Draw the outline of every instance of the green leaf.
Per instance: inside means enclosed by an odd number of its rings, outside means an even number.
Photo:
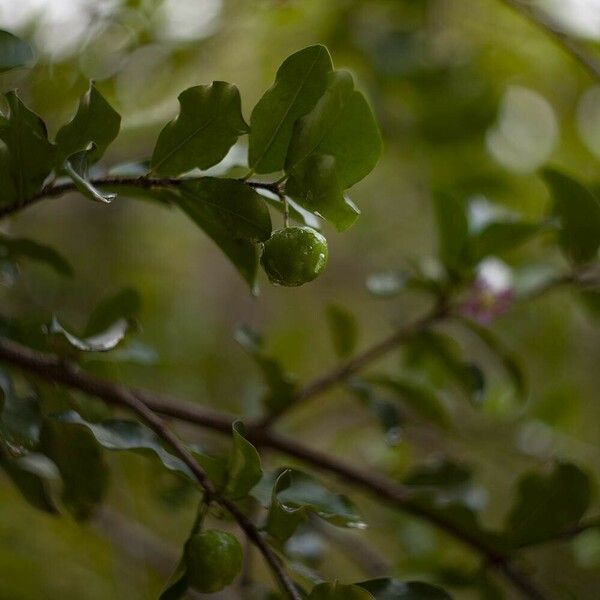
[[[40,448],[57,466],[63,481],[62,499],[65,505],[77,520],[83,520],[89,518],[96,507],[104,498],[108,485],[108,470],[100,447],[90,432],[67,421],[52,419],[45,419],[40,437]]]
[[[158,600],[179,600],[184,598],[189,586],[187,578],[187,565],[185,561],[185,557],[182,557],[179,562],[175,570],[171,576],[165,588],[161,593]]]
[[[133,451],[145,454],[154,454],[167,469],[184,475],[194,482],[196,481],[189,469],[182,461],[165,450],[159,438],[147,427],[137,422],[118,419],[107,420],[97,423],[86,422],[77,412],[69,411],[54,416],[54,420],[88,431],[100,446],[110,451]]]
[[[341,306],[332,304],[327,307],[326,314],[329,326],[334,349],[338,357],[343,358],[348,357],[355,351],[358,338],[358,326],[355,318],[350,312]]]
[[[294,400],[297,389],[297,379],[291,374],[287,372],[279,361],[265,352],[263,339],[258,333],[247,327],[240,327],[235,331],[234,338],[256,362],[262,373],[268,390],[263,399],[263,403],[269,414],[277,414],[289,406]]]
[[[37,509],[47,513],[54,514],[58,512],[50,491],[49,479],[55,478],[58,474],[54,465],[48,458],[40,454],[33,453],[14,459],[0,451],[0,465],[24,498],[30,505]]]
[[[586,512],[591,500],[592,488],[588,475],[575,465],[568,463],[557,463],[551,472],[546,474],[530,473],[521,477],[518,483],[518,495],[515,503],[508,514],[505,529],[507,538],[514,547],[547,541],[567,528],[576,525]]]
[[[25,66],[33,60],[33,51],[30,45],[25,41],[7,31],[0,30],[0,73],[4,73],[13,69]]]
[[[159,136],[151,161],[151,172],[163,176],[177,176],[195,168],[206,169],[221,161],[240,135],[248,132],[248,127],[242,116],[240,95],[236,86],[217,80],[210,85],[202,85],[189,88],[179,95],[180,115],[165,126]]]
[[[111,142],[117,137],[120,127],[121,117],[110,105],[92,82],[89,88],[81,98],[75,115],[71,121],[63,126],[56,135],[57,152],[56,157],[56,164],[58,169],[62,168],[66,160],[74,154],[85,151],[93,144],[93,149],[88,154],[87,158],[89,166],[100,159]]]
[[[268,533],[278,540],[284,541],[292,535],[297,527],[306,517],[310,511],[331,524],[342,527],[365,528],[364,523],[357,513],[354,506],[346,497],[335,494],[326,489],[313,477],[301,471],[293,469],[286,469],[279,475],[274,483],[269,511],[265,528]]]
[[[19,200],[16,187],[12,177],[10,158],[7,148],[3,145],[0,148],[0,206],[5,206],[12,205]]]
[[[438,254],[442,262],[450,269],[457,270],[464,266],[468,259],[469,229],[465,203],[452,195],[438,192],[433,195],[433,201],[438,233]]]
[[[499,255],[520,245],[530,240],[544,230],[546,226],[540,223],[531,223],[520,221],[500,221],[489,223],[479,232],[472,237],[473,257],[473,263],[477,263],[487,256],[494,255]]]
[[[114,295],[107,298],[101,302],[95,307],[88,320],[85,330],[85,336],[92,336],[100,333],[106,330],[114,323],[122,319],[126,320],[130,323],[137,319],[141,309],[141,298],[138,292],[132,288],[125,288]]]
[[[397,579],[381,578],[363,582],[356,584],[371,593],[375,600],[451,600],[451,596],[446,593],[442,588],[429,584],[421,582],[403,582]]]
[[[129,328],[129,323],[127,319],[121,318],[112,324],[105,330],[92,336],[84,338],[77,337],[62,326],[56,317],[53,318],[48,328],[48,332],[52,337],[58,352],[62,349],[66,351],[73,349],[84,352],[107,352],[117,347],[120,342],[122,342]]]
[[[331,58],[327,49],[321,45],[313,45],[297,52],[288,57],[278,69],[273,86],[266,91],[252,111],[249,139],[249,168],[258,173],[268,173],[284,169],[283,168],[295,121],[309,112],[324,93],[327,85],[327,76],[333,69]]]
[[[102,192],[97,188],[88,180],[87,168],[88,154],[93,151],[93,147],[92,150],[77,153],[68,158],[64,164],[64,171],[70,177],[78,191],[84,196],[94,201],[107,204],[111,203],[116,196],[116,193]]]
[[[21,258],[25,258],[45,264],[51,267],[58,273],[65,276],[73,276],[73,270],[68,261],[59,253],[51,247],[25,238],[9,238],[0,234],[0,252],[5,256],[12,260],[18,260]]]
[[[393,442],[398,439],[398,434],[404,421],[404,417],[399,410],[397,404],[381,397],[381,395],[375,391],[374,387],[364,380],[356,379],[352,379],[348,384],[348,389],[362,402],[370,409],[380,422],[385,433],[389,435],[390,442]]]
[[[187,201],[186,207],[193,203],[194,209],[194,214],[199,216],[203,221],[214,222],[222,228],[234,239],[241,239],[256,242],[263,242],[270,238],[272,228],[270,215],[263,198],[251,187],[237,180],[204,177],[198,180],[187,182],[179,186],[180,193]]]
[[[224,489],[224,494],[231,499],[238,500],[245,498],[253,487],[262,479],[262,472],[260,456],[254,446],[245,439],[243,424],[237,420],[232,426],[233,446],[229,456],[227,482]]]
[[[53,169],[56,154],[55,147],[48,139],[46,126],[40,117],[25,107],[13,90],[5,95],[9,108],[8,116],[0,120],[0,139],[7,145],[9,170],[16,194],[17,200],[22,201],[28,199],[41,189],[43,182]]]
[[[307,600],[373,600],[374,596],[363,588],[356,585],[344,585],[337,583],[323,583],[314,587],[309,595]]]
[[[360,210],[344,194],[336,168],[336,160],[332,155],[313,154],[299,163],[291,170],[286,186],[286,193],[305,209],[318,214],[333,224],[339,232],[345,230],[354,223],[360,214]]]
[[[446,409],[443,403],[434,390],[429,386],[423,383],[404,378],[395,378],[382,375],[367,378],[368,382],[384,388],[392,392],[417,415],[438,426],[445,429],[450,426],[450,420]]]
[[[363,95],[354,89],[353,77],[346,71],[337,71],[329,74],[327,89],[310,113],[301,118],[296,122],[285,162],[285,169],[288,174],[295,166],[314,153],[334,156],[336,163],[336,169],[342,189],[347,189],[365,177],[375,166],[379,158],[382,147],[381,137],[372,113]]]
[[[517,398],[523,401],[527,398],[528,390],[527,377],[519,358],[510,350],[505,345],[496,335],[493,331],[470,319],[461,318],[460,321],[476,335],[489,349],[496,357],[502,366],[512,382]]]
[[[4,370],[0,368],[0,390],[2,394],[0,401],[0,442],[7,445],[12,453],[22,452],[26,449],[31,449],[35,448],[39,440],[41,425],[41,414],[38,399],[31,394],[24,396],[17,394],[11,376]]]
[[[550,190],[552,198],[552,213],[561,220],[558,241],[564,253],[568,259],[577,264],[587,263],[597,258],[600,241],[600,201],[591,191],[578,182],[568,176],[553,169],[544,169],[542,175]]]

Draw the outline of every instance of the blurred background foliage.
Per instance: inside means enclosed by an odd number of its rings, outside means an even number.
[[[387,301],[369,295],[364,283],[371,273],[395,271],[434,254],[436,247],[431,197],[434,190],[446,190],[466,199],[499,204],[533,220],[546,214],[549,194],[535,171],[546,163],[558,166],[595,185],[600,157],[600,86],[543,32],[496,0],[19,0],[0,0],[0,26],[33,42],[37,55],[35,68],[0,74],[1,89],[19,88],[24,101],[45,118],[52,135],[71,115],[90,78],[123,116],[122,132],[102,161],[101,170],[124,161],[146,159],[163,124],[177,112],[177,94],[187,87],[219,79],[239,85],[246,118],[287,54],[314,42],[328,45],[337,67],[349,68],[370,100],[384,135],[385,153],[376,170],[350,192],[363,216],[344,236],[325,225],[331,260],[323,278],[299,289],[277,288],[262,280],[260,297],[254,298],[218,249],[181,212],[121,197],[107,208],[73,195],[39,204],[3,224],[3,232],[35,239],[59,249],[75,267],[75,278],[58,277],[44,266],[24,262],[18,275],[3,267],[0,295],[5,315],[44,322],[53,314],[80,331],[95,304],[126,286],[139,290],[143,301],[139,333],[121,361],[88,363],[97,373],[243,415],[259,415],[263,385],[252,361],[234,339],[233,330],[243,323],[263,332],[268,350],[303,381],[336,362],[327,327],[326,306],[339,304],[357,317],[361,347],[424,310],[425,297],[409,291]],[[476,360],[486,373],[486,386],[478,407],[465,402],[454,389],[442,390],[452,426],[446,431],[410,421],[392,436],[384,435],[374,415],[353,395],[340,389],[288,416],[279,426],[313,445],[386,471],[399,481],[416,467],[450,458],[473,475],[461,489],[482,512],[484,524],[502,524],[519,473],[557,458],[573,461],[596,477],[600,476],[600,348],[597,319],[571,291],[560,290],[547,297],[515,307],[492,326],[524,365],[529,384],[527,403],[518,403],[510,383],[476,338],[451,325],[444,328],[468,358]],[[0,486],[0,600],[154,598],[193,519],[194,495],[190,488],[142,457],[109,455],[112,477],[107,510],[86,526],[40,514],[23,503],[5,479]],[[471,554],[430,528],[354,494],[370,527],[359,534],[309,528],[293,538],[291,551],[326,577],[354,581],[381,569],[404,578],[438,579],[458,598],[477,598],[479,593],[461,586],[461,574],[477,566]],[[527,555],[540,577],[561,598],[600,598],[600,531],[591,531],[574,541],[533,550]],[[593,0],[537,3],[552,12],[568,32],[593,50],[600,39],[600,4]],[[517,272],[523,265],[561,269],[565,262],[543,237],[502,257]],[[410,362],[392,355],[375,370],[404,375]],[[189,439],[212,448],[224,442],[209,434],[180,427]],[[267,580],[258,559],[251,564],[257,578]],[[146,541],[132,548],[130,527]],[[267,464],[288,462],[269,455]]]

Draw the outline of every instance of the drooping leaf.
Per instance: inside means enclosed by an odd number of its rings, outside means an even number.
[[[358,326],[355,317],[346,309],[338,305],[331,304],[327,307],[326,314],[334,349],[338,357],[344,358],[350,356],[355,350],[358,339]]]
[[[600,201],[591,191],[574,179],[554,169],[544,169],[543,177],[550,190],[552,198],[552,214],[559,218],[560,224],[558,239],[560,245],[567,258],[577,264],[583,264],[597,258],[600,245]]]
[[[242,239],[254,242],[264,242],[271,236],[271,221],[269,212],[263,198],[252,188],[237,180],[205,177],[198,180],[187,182],[179,186],[179,193],[186,198],[189,203],[194,203],[195,211],[204,221],[213,222],[219,225],[234,239]]]
[[[370,592],[375,600],[451,600],[451,596],[440,587],[425,583],[415,581],[405,582],[395,579],[382,578],[361,582],[356,585]]]
[[[11,33],[0,29],[0,73],[6,72],[19,67],[27,66],[33,59],[33,51],[30,45],[25,41]]]
[[[141,309],[141,299],[139,294],[134,288],[124,288],[124,289],[100,302],[94,309],[89,318],[84,333],[85,336],[92,336],[100,333],[106,330],[114,323],[122,319],[124,319],[131,323],[137,318]]]
[[[107,204],[111,203],[117,195],[111,192],[103,192],[88,180],[88,165],[89,155],[94,151],[95,145],[92,145],[91,149],[78,152],[71,156],[64,162],[63,169],[67,176],[71,178],[77,190],[84,196],[96,202]]]
[[[51,247],[25,238],[10,238],[6,236],[0,235],[0,251],[2,255],[12,260],[18,260],[22,258],[26,258],[38,262],[46,264],[51,267],[58,273],[65,276],[73,276],[73,270],[70,264],[61,254]]]
[[[187,566],[184,558],[182,557],[177,566],[159,597],[158,600],[180,600],[184,598],[189,587],[187,577]]]
[[[372,113],[363,95],[355,89],[352,77],[347,71],[336,71],[329,74],[327,89],[310,113],[299,119],[294,128],[285,163],[285,169],[287,173],[312,154],[332,155],[335,159],[336,170],[342,189],[347,189],[365,177],[374,167],[378,160],[382,147],[381,137]]]
[[[124,339],[129,326],[127,319],[121,318],[114,322],[104,331],[89,337],[81,338],[73,334],[63,327],[55,316],[48,327],[48,332],[51,336],[58,351],[62,349],[68,351],[72,349],[83,352],[106,352],[112,350]]]
[[[11,91],[5,95],[9,108],[9,114],[0,120],[0,139],[5,143],[8,150],[8,164],[17,199],[22,201],[31,197],[40,190],[44,181],[53,169],[56,152],[55,146],[48,140],[46,126],[40,117],[25,107],[15,92]]]
[[[112,141],[117,137],[120,127],[121,117],[110,105],[92,82],[86,92],[81,98],[76,113],[71,121],[64,125],[58,132],[56,136],[57,151],[56,156],[56,165],[58,169],[62,168],[66,160],[74,154],[86,151],[93,143],[93,147],[87,154],[87,163],[91,165],[100,159]]]
[[[438,235],[438,254],[442,262],[449,268],[456,271],[461,269],[468,260],[469,248],[469,235],[467,215],[464,202],[452,195],[438,192],[433,195],[433,199]]]
[[[278,69],[273,86],[266,91],[252,111],[249,139],[249,167],[257,173],[268,173],[283,170],[287,150],[296,120],[309,112],[315,105],[326,89],[328,73],[332,71],[333,67],[328,50],[322,45],[314,45],[303,49],[289,56]]]
[[[478,336],[478,337],[490,350],[497,358],[509,377],[513,385],[517,398],[521,400],[525,400],[528,392],[527,377],[520,360],[495,334],[491,329],[485,327],[470,319],[461,319],[462,323]]]
[[[442,428],[448,428],[450,424],[450,420],[446,409],[443,403],[434,390],[429,386],[423,383],[405,378],[397,378],[381,375],[368,377],[367,381],[394,393],[397,397],[415,413],[426,420]]]
[[[244,436],[243,424],[239,421],[234,423],[232,427],[233,445],[229,457],[227,479],[224,490],[224,494],[231,499],[236,500],[245,498],[253,487],[262,479],[262,471],[260,457],[256,449]]]
[[[291,374],[286,371],[280,362],[265,351],[263,339],[258,333],[247,327],[241,327],[236,330],[234,338],[256,362],[260,369],[268,389],[263,399],[264,406],[270,414],[276,414],[285,409],[293,402],[297,388],[297,379]]]
[[[58,513],[50,491],[49,480],[58,477],[55,465],[44,455],[33,453],[14,459],[10,457],[0,450],[0,465],[26,501],[36,509],[52,514]]]
[[[25,450],[34,449],[38,443],[41,426],[41,414],[38,399],[31,394],[24,396],[18,394],[9,373],[0,368],[0,390],[2,394],[0,401],[0,445],[6,444],[12,453],[21,453]]]
[[[360,214],[360,210],[344,194],[336,168],[336,160],[333,156],[316,153],[309,156],[298,164],[291,170],[286,186],[286,193],[305,209],[318,214],[334,225],[338,231],[346,230],[354,223]]]
[[[306,519],[307,513],[313,513],[332,524],[343,527],[363,528],[365,525],[357,513],[352,503],[344,496],[332,493],[324,487],[313,477],[301,471],[293,469],[287,469],[280,473],[274,483],[265,530],[276,539],[283,541],[289,538],[294,532],[300,522]]]
[[[337,583],[322,583],[314,587],[309,595],[307,600],[373,600],[374,596],[365,589],[357,585],[344,585]]]
[[[61,475],[63,483],[62,499],[66,507],[76,519],[81,520],[89,518],[97,506],[103,499],[107,490],[108,482],[108,470],[100,447],[89,431],[65,420],[59,420],[47,418],[44,422],[40,437],[40,449],[45,454],[55,463]]]
[[[516,547],[545,541],[562,532],[568,527],[575,525],[584,515],[590,503],[592,491],[589,476],[575,465],[570,463],[557,463],[551,472],[545,474],[535,473],[526,474],[519,480],[517,500],[507,516],[505,532],[509,542]]]
[[[151,173],[163,176],[177,176],[195,168],[206,169],[221,161],[240,135],[248,132],[248,127],[242,116],[240,95],[236,86],[216,80],[210,85],[202,85],[189,88],[179,95],[180,112],[178,116],[164,127],[159,136],[151,161]]]

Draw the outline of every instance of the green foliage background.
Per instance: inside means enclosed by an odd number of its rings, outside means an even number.
[[[52,315],[82,331],[93,306],[125,287],[135,287],[144,299],[136,341],[145,346],[145,361],[95,362],[88,365],[98,374],[245,415],[259,415],[263,386],[260,374],[232,334],[243,323],[263,332],[268,350],[302,381],[337,362],[328,331],[327,305],[337,304],[353,312],[359,324],[358,343],[363,347],[389,330],[390,324],[409,320],[425,308],[423,296],[409,292],[385,302],[368,294],[364,282],[372,272],[395,270],[435,252],[433,189],[464,197],[482,196],[534,220],[546,214],[550,195],[537,173],[513,171],[495,160],[485,145],[498,121],[506,90],[525,87],[545,99],[559,129],[546,160],[597,187],[598,158],[581,137],[582,101],[594,85],[587,74],[539,30],[494,0],[388,0],[224,0],[209,32],[188,42],[161,38],[160,2],[116,2],[102,27],[65,56],[49,57],[41,44],[36,68],[0,74],[1,89],[19,87],[24,101],[47,121],[52,135],[71,115],[90,77],[123,117],[121,134],[102,159],[104,166],[148,155],[163,124],[177,112],[177,94],[188,87],[217,80],[234,82],[242,92],[244,118],[273,79],[276,68],[287,55],[314,42],[328,45],[337,67],[351,69],[373,108],[384,136],[385,154],[372,174],[350,191],[363,216],[343,235],[326,225],[330,259],[325,275],[310,285],[294,290],[270,286],[263,276],[260,298],[253,297],[218,249],[179,211],[121,196],[110,207],[85,201],[78,194],[38,204],[2,226],[5,233],[37,240],[60,250],[76,271],[73,278],[58,277],[45,266],[23,261],[17,284],[6,269],[0,291],[3,310],[14,318]],[[597,317],[569,290],[560,290],[535,302],[517,306],[493,326],[522,362],[529,378],[529,402],[519,405],[506,378],[477,340],[450,326],[446,329],[486,371],[487,385],[479,408],[458,400],[449,401],[452,426],[448,432],[409,422],[396,444],[390,444],[370,410],[342,389],[293,413],[279,426],[308,443],[404,478],[414,466],[445,457],[467,464],[474,474],[473,499],[483,502],[482,521],[489,526],[500,526],[515,494],[519,474],[557,459],[576,462],[597,480],[600,475],[599,335]],[[195,498],[192,489],[142,456],[107,454],[112,474],[107,511],[85,526],[32,511],[4,478],[0,484],[0,599],[125,598],[129,600],[156,598],[194,518]],[[473,556],[427,526],[352,494],[370,526],[365,532],[303,540],[310,552],[326,556],[317,569],[326,578],[349,582],[369,578],[363,552],[388,564],[391,573],[407,579],[427,579],[435,571],[457,598],[475,598],[477,593],[460,585],[460,573],[474,567]],[[540,578],[561,598],[595,599],[600,595],[600,533],[595,529],[573,542],[531,550],[528,556]],[[560,267],[565,262],[543,237],[505,255],[508,264],[541,263]],[[147,546],[132,552],[114,511],[142,525]],[[227,447],[223,439],[181,426],[187,438],[205,447]],[[403,372],[397,355],[383,362],[393,374]],[[258,557],[251,564],[259,580],[268,581]],[[340,545],[357,543],[359,549],[346,555]],[[35,19],[22,35],[35,32]]]

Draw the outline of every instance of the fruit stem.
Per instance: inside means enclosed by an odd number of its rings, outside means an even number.
[[[285,228],[289,227],[289,205],[287,197],[285,195],[281,197],[283,202],[284,207],[283,218],[283,223]]]

